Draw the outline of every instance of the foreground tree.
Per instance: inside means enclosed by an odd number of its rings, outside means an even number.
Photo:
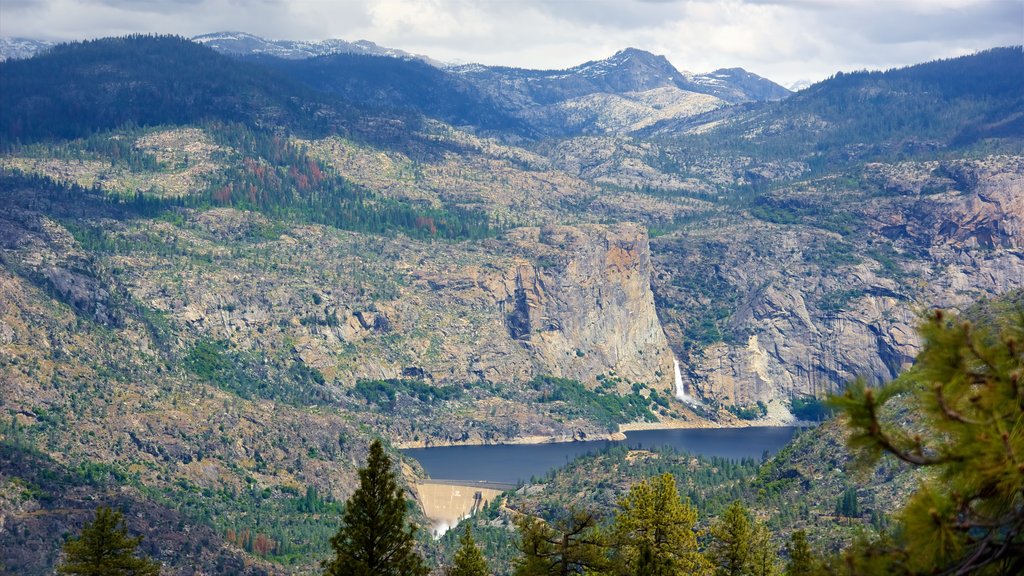
[[[792,533],[790,541],[787,548],[789,557],[786,565],[785,576],[812,576],[817,573],[817,563],[814,557],[807,539],[806,532],[802,530],[797,530]]]
[[[779,555],[775,546],[772,541],[772,533],[764,522],[755,519],[752,526],[751,544],[746,573],[752,576],[778,576],[781,572],[779,562]]]
[[[833,565],[833,570],[853,574],[1024,574],[1024,311],[990,303],[979,327],[936,311],[919,329],[925,343],[915,366],[888,385],[875,390],[858,381],[832,402],[844,411],[851,431],[849,442],[865,464],[874,464],[882,454],[890,454],[911,465],[933,469],[897,518],[896,536],[854,545],[844,558]],[[913,412],[919,415],[913,430],[889,423],[881,415],[890,401],[901,395],[908,398]]]
[[[708,551],[709,558],[715,566],[715,574],[721,576],[742,576],[746,574],[751,554],[752,545],[753,529],[748,511],[739,500],[733,502],[725,512],[712,526],[710,530],[712,538]]]
[[[414,550],[416,528],[405,521],[406,505],[402,490],[396,481],[391,462],[379,440],[371,444],[366,467],[359,470],[360,485],[347,502],[341,528],[331,541],[336,558],[324,562],[325,574],[332,576],[426,576],[429,572],[421,556]]]
[[[520,535],[520,548],[522,555],[516,564],[514,576],[567,576],[579,574],[597,574],[606,568],[605,540],[597,525],[595,517],[588,512],[573,510],[556,522],[554,527],[540,519],[524,515],[517,523]]]
[[[79,537],[68,541],[63,548],[65,557],[57,569],[57,573],[87,576],[155,576],[160,573],[160,563],[136,556],[137,548],[141,541],[141,537],[129,537],[121,512],[108,507],[99,507],[94,520],[84,526]]]
[[[620,510],[616,517],[613,531],[615,546],[615,572],[625,575],[662,576],[710,573],[710,565],[698,551],[695,529],[698,513],[693,506],[681,499],[673,475],[667,473],[658,477],[643,481],[633,486],[630,491],[619,503]]]
[[[460,546],[454,555],[453,564],[447,573],[447,576],[488,576],[488,566],[480,550],[476,545],[472,536],[470,525],[467,523],[465,531],[460,540]]]

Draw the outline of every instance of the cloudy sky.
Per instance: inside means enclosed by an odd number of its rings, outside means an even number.
[[[603,58],[628,45],[665,55],[680,69],[698,72],[737,65],[782,83],[820,79],[840,70],[887,68],[973,52],[988,47],[1024,44],[1024,0],[0,0],[0,36],[69,40],[138,32],[173,33],[188,36],[223,30],[239,30],[278,39],[365,39],[443,60],[540,68],[564,68],[589,60]]]

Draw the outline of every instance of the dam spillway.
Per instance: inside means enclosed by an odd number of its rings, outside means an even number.
[[[415,488],[417,498],[431,524],[431,532],[438,537],[461,520],[477,512],[502,493],[508,490],[516,488],[517,485],[491,482],[450,481],[445,480],[423,480],[416,483]]]

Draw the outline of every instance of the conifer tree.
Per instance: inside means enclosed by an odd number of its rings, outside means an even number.
[[[56,570],[61,574],[88,576],[156,576],[160,571],[160,564],[152,560],[136,556],[137,547],[142,540],[141,536],[130,538],[121,512],[108,507],[99,507],[94,520],[84,526],[79,537],[68,541],[63,547],[64,558]]]
[[[816,572],[817,568],[817,564],[811,550],[806,536],[806,532],[802,530],[797,530],[792,533],[790,541],[788,545],[788,553],[789,557],[786,565],[785,576],[813,576]]]
[[[780,575],[779,556],[772,540],[772,535],[766,524],[759,520],[755,519],[752,528],[750,553],[748,559],[748,565],[747,574],[754,576],[776,576]]]
[[[452,568],[448,571],[448,576],[487,576],[488,572],[488,566],[480,550],[476,545],[473,538],[470,525],[467,522],[465,531],[463,535],[460,539],[460,546],[454,556]]]
[[[331,576],[426,576],[429,572],[421,556],[414,550],[416,528],[406,522],[406,505],[402,490],[396,480],[391,461],[378,439],[371,444],[366,467],[359,470],[360,485],[347,502],[341,527],[331,541],[336,558],[324,562],[325,574]]]
[[[615,546],[615,569],[619,574],[660,576],[710,573],[710,565],[699,552],[694,528],[697,521],[697,512],[694,507],[680,498],[673,475],[667,473],[658,477],[643,481],[633,486],[628,494],[619,502],[620,510],[616,517],[613,530]]]
[[[858,452],[864,465],[874,464],[882,454],[889,454],[913,466],[929,468],[933,471],[897,517],[898,524],[893,537],[853,545],[841,563],[846,573],[933,574],[1024,574],[1024,313],[1019,304],[991,303],[980,314],[979,326],[936,312],[919,329],[925,343],[914,367],[886,386],[869,389],[862,380],[852,384],[833,402],[844,411],[851,432],[848,443]],[[899,396],[905,397],[918,418],[914,432],[881,418],[887,403]]]
[[[715,573],[719,576],[745,576],[751,554],[753,531],[748,511],[739,500],[733,502],[722,516],[712,526],[710,530],[712,537],[708,552],[709,559],[715,566]]]
[[[606,543],[603,535],[597,527],[596,519],[591,513],[572,509],[562,518],[556,521],[554,528],[539,518],[524,516],[516,523],[520,533],[520,548],[522,555],[515,565],[515,576],[568,576],[578,574],[600,574],[607,564],[605,553]]]

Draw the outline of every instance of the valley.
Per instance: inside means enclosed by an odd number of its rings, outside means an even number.
[[[894,70],[837,75],[796,93],[739,68],[699,74],[678,71],[665,57],[632,48],[561,71],[446,64],[373,45],[290,43],[224,33],[195,42],[176,37],[140,36],[66,44],[0,65],[0,454],[0,547],[15,551],[2,566],[27,575],[52,571],[64,535],[79,527],[97,502],[118,504],[169,573],[315,573],[374,438],[398,461],[404,495],[415,503],[432,480],[494,480],[518,486],[449,504],[478,512],[471,521],[494,560],[508,560],[518,514],[572,502],[609,510],[635,481],[670,470],[706,520],[721,514],[732,499],[744,499],[777,532],[814,527],[817,549],[837,552],[861,526],[879,531],[907,498],[917,477],[901,465],[879,464],[868,483],[856,483],[837,419],[800,433],[784,448],[793,427],[828,419],[825,399],[858,378],[879,387],[910,369],[923,346],[917,329],[930,309],[957,311],[1024,289],[1024,61],[1018,46]],[[416,455],[436,450],[464,454],[516,449],[525,455],[557,450],[553,470],[526,467],[533,456],[507,456],[501,465],[521,475],[438,477]],[[864,506],[853,520],[832,513],[836,501],[852,488]],[[451,535],[418,544],[436,560],[451,556]],[[445,517],[410,504],[416,523],[458,521],[443,504]],[[655,438],[688,436],[702,440],[665,450]],[[455,456],[460,465],[485,465],[468,456]],[[441,486],[435,504],[455,493]]]

